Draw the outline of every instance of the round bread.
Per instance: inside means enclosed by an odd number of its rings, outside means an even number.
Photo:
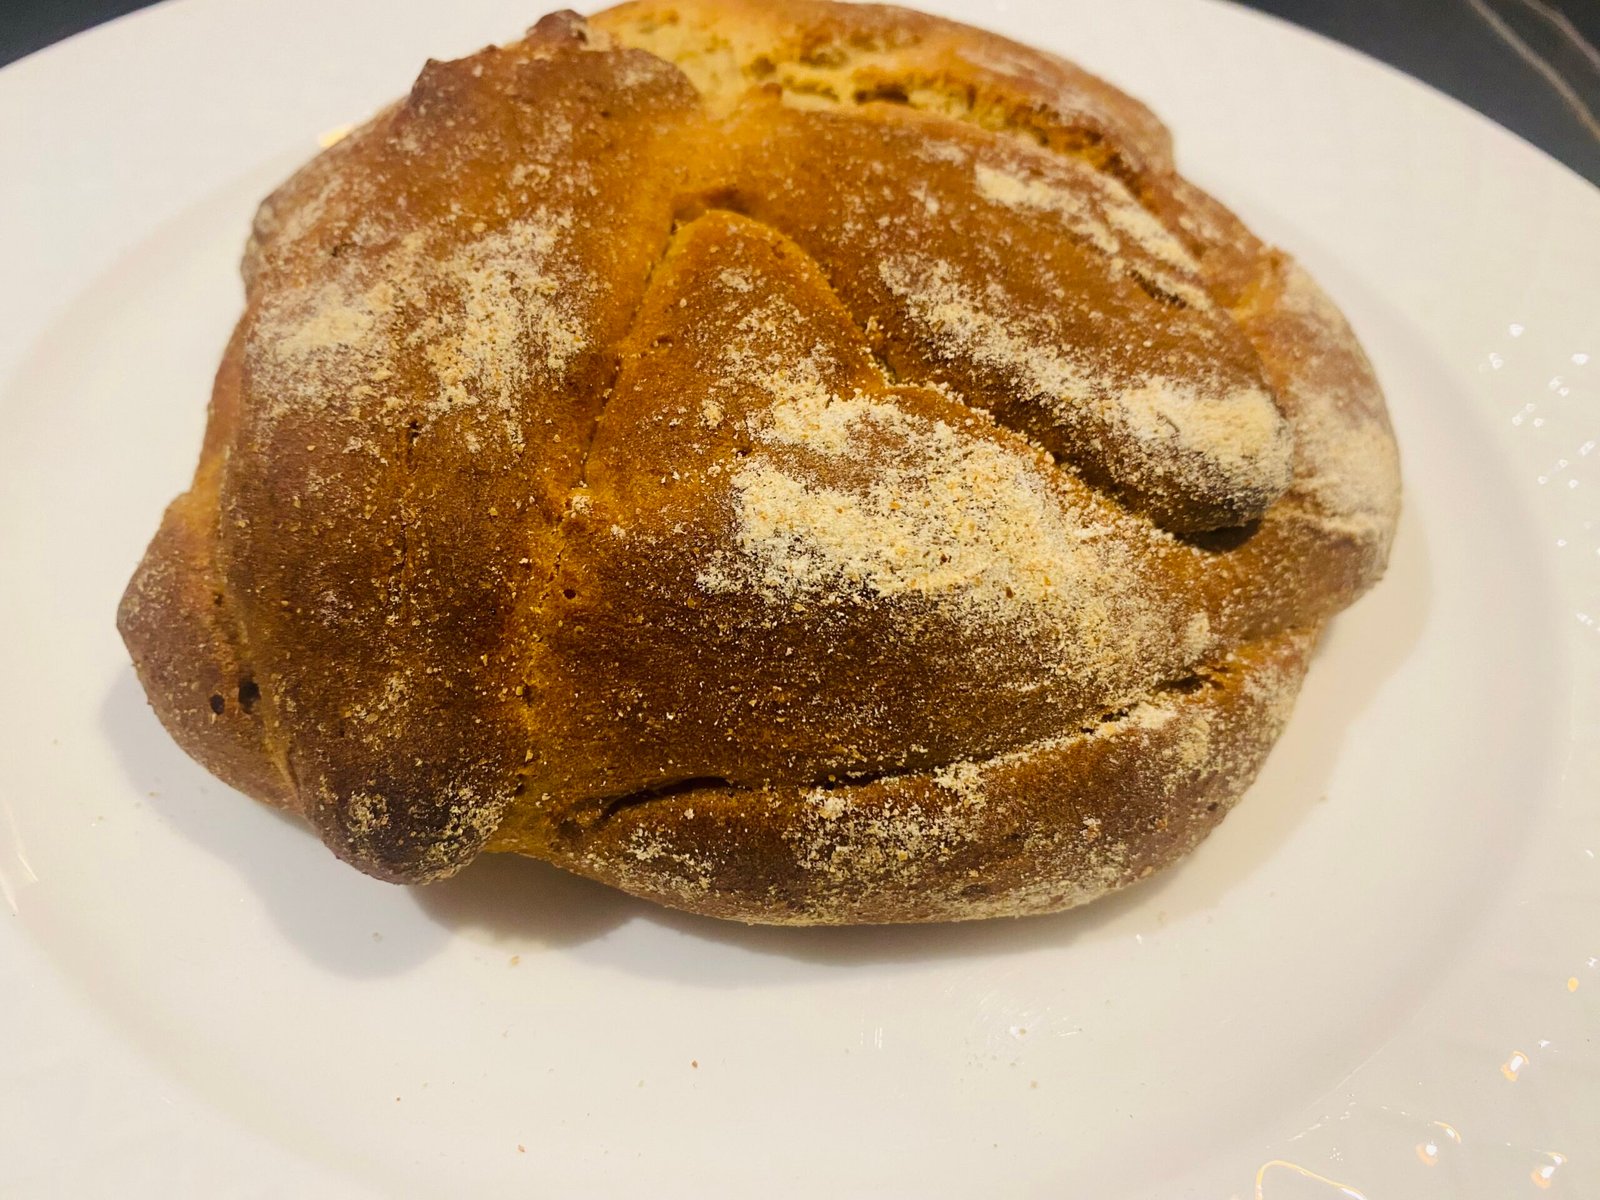
[[[1146,875],[1192,849],[1245,790],[1284,723],[1321,625],[1382,574],[1398,512],[1398,457],[1372,370],[1342,318],[1301,270],[1174,172],[1166,130],[1139,104],[1058,58],[908,10],[800,0],[641,0],[591,17],[547,16],[521,41],[425,68],[410,94],[308,164],[262,205],[244,260],[247,306],[218,372],[198,474],[171,508],[126,593],[118,621],[155,710],[187,752],[241,791],[303,813],[337,855],[379,878],[418,883],[452,874],[484,850],[528,853],[667,905],[748,921],[804,924],[948,920],[1060,910]]]

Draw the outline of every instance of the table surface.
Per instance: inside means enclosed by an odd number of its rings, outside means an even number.
[[[1343,42],[1388,63],[1469,104],[1600,185],[1600,23],[1600,0],[1335,0],[1244,0],[1250,7],[1269,12]],[[96,24],[149,4],[152,0],[6,0],[0,7],[0,65]]]

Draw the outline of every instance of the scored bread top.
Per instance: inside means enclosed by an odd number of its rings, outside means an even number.
[[[303,810],[338,854],[386,879],[435,879],[465,864],[505,825],[543,846],[622,802],[698,781],[723,789],[808,789],[997,760],[1132,707],[1257,641],[1316,627],[1382,572],[1398,508],[1398,465],[1380,393],[1345,322],[1300,270],[1174,173],[1166,132],[1142,106],[1061,60],[949,22],[871,5],[644,2],[584,19],[557,13],[518,42],[424,69],[411,94],[311,162],[262,205],[246,255],[247,308],[218,377],[202,464],[130,586],[121,621],[156,708],[191,752],[245,791]]]

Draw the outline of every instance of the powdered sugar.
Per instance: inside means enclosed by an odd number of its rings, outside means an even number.
[[[520,392],[532,379],[556,380],[588,343],[584,313],[595,284],[563,251],[572,223],[572,213],[536,214],[461,243],[441,256],[429,234],[414,231],[380,256],[374,266],[350,264],[319,285],[286,288],[272,294],[263,305],[252,342],[253,365],[270,390],[269,414],[301,411],[383,394],[401,363],[420,359],[433,379],[433,391],[422,398],[422,413],[434,416],[460,406],[483,404],[501,412],[508,432],[515,431]]]
[[[1081,428],[1091,439],[1100,430],[1143,447],[1136,469],[1150,476],[1177,476],[1186,486],[1217,486],[1227,492],[1249,489],[1280,492],[1290,478],[1287,430],[1269,394],[1257,387],[1223,385],[1201,375],[1180,380],[1149,373],[1122,378],[1080,362],[1050,329],[1029,325],[997,283],[978,291],[963,282],[949,263],[906,254],[879,263],[879,276],[944,354],[996,371],[1049,410],[1068,428]]]

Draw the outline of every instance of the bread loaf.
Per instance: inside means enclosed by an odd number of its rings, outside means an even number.
[[[410,94],[313,160],[262,204],[245,256],[246,306],[218,373],[198,472],[164,520],[125,594],[118,621],[155,711],[186,751],[239,790],[303,814],[337,855],[379,878],[420,883],[452,874],[485,850],[528,853],[659,902],[737,920],[798,924],[948,920],[1051,911],[1086,901],[1173,862],[1203,838],[1247,787],[1286,719],[1320,626],[1382,574],[1399,508],[1398,460],[1379,388],[1345,321],[1301,269],[1175,173],[1166,131],[1143,106],[1064,61],[973,29],[896,8],[797,0],[639,0],[587,19],[559,12],[515,43],[424,68]]]

